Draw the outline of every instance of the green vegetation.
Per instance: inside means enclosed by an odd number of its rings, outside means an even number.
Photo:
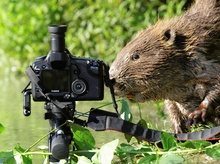
[[[34,61],[36,57],[46,55],[49,51],[49,34],[46,26],[54,24],[68,24],[68,29],[66,36],[66,46],[74,56],[91,57],[100,59],[109,64],[113,61],[116,55],[125,44],[134,37],[137,32],[155,23],[158,19],[171,17],[179,15],[183,12],[183,6],[190,1],[184,0],[104,0],[52,0],[48,1],[40,0],[0,0],[0,51],[1,59],[0,64],[1,72],[8,73],[12,71],[23,74],[27,66]],[[167,163],[192,163],[192,161],[200,163],[204,159],[214,161],[220,159],[220,143],[212,144],[206,141],[188,141],[184,143],[178,143],[173,137],[168,134],[164,133],[161,139],[163,148],[159,148],[158,144],[152,145],[148,143],[137,140],[133,141],[131,137],[125,136],[128,143],[119,144],[117,139],[98,148],[95,148],[95,140],[87,129],[76,130],[83,127],[67,122],[75,133],[79,132],[80,134],[74,136],[82,136],[82,138],[74,138],[74,146],[79,148],[70,153],[72,163],[101,163],[103,160],[106,163]],[[37,155],[41,155],[47,160],[49,154],[46,150],[39,150],[35,148],[36,144],[48,135],[44,136],[28,148],[25,149],[18,145],[12,150],[6,151],[0,150],[0,163],[23,163],[27,164],[32,163],[33,156]],[[129,105],[123,100],[121,100],[122,106],[121,113],[127,120],[132,121],[132,115],[129,110]],[[137,123],[143,126],[151,127],[155,129],[156,125],[148,121],[143,120],[140,108],[140,119]],[[160,109],[162,104],[159,102],[154,104],[157,110],[158,116],[164,117],[164,112]],[[0,134],[7,128],[0,124]],[[84,136],[89,137],[91,138],[84,141]],[[159,129],[167,131],[171,129]],[[81,143],[86,147],[80,147]],[[87,155],[93,153],[92,157]]]
[[[209,163],[217,163],[220,159],[220,143],[212,144],[211,142],[200,140],[189,140],[185,142],[178,142],[174,137],[167,133],[163,133],[161,137],[161,141],[154,144],[138,140],[133,139],[131,144],[131,138],[128,139],[125,135],[128,142],[119,144],[119,139],[116,139],[108,143],[106,143],[99,148],[95,148],[95,139],[92,135],[89,130],[79,125],[75,124],[71,121],[67,121],[66,124],[69,124],[74,135],[72,146],[76,148],[70,151],[70,158],[68,162],[73,164],[77,163],[78,164],[84,163],[89,164],[97,164],[104,163],[108,164],[113,163],[122,163],[126,164],[128,163],[149,164],[180,163],[178,164],[187,163],[202,163],[200,162]],[[43,139],[50,133],[46,134],[36,142],[26,149],[22,148],[20,145],[15,146],[14,150],[4,151],[0,151],[0,163],[6,164],[17,163],[31,164],[33,159],[35,155],[41,155],[44,159],[44,163],[48,163],[48,156],[52,154],[47,152],[47,149],[43,150],[37,149],[35,148],[37,144]],[[125,100],[121,100],[122,105],[120,113],[125,118],[132,121],[132,114],[129,109],[129,106]],[[147,125],[140,114],[140,121],[143,126],[153,126],[151,125]],[[3,130],[2,125],[0,125],[0,134]]]
[[[125,0],[93,0],[52,0],[48,1],[40,0],[5,0],[0,2],[0,53],[3,59],[0,64],[1,66],[5,61],[7,65],[13,68],[13,71],[19,71],[23,72],[28,65],[35,60],[36,57],[46,55],[49,50],[49,34],[47,30],[47,25],[58,24],[68,24],[68,30],[66,34],[66,46],[72,54],[72,55],[77,56],[98,58],[109,64],[113,61],[116,55],[125,44],[139,31],[154,23],[160,18],[166,18],[181,14],[183,6],[186,0],[169,0],[165,2],[157,0]]]

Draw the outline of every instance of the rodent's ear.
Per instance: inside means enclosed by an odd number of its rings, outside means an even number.
[[[186,36],[179,34],[178,34],[173,30],[169,29],[164,32],[164,37],[163,37],[167,44],[168,43],[170,45],[172,45],[181,49],[184,49],[185,48],[186,40],[187,39]]]
[[[164,34],[164,40],[172,44],[175,40],[176,34],[174,30],[169,29],[165,31]]]

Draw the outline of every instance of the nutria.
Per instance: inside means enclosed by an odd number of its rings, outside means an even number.
[[[145,102],[151,100],[158,100],[165,99],[164,103],[176,132],[181,132],[185,131],[185,125],[190,125],[199,121],[206,123],[210,121],[216,124],[220,124],[220,114],[219,110],[220,100],[220,15],[220,0],[196,0],[194,4],[181,16],[166,20],[160,20],[154,25],[142,31],[120,51],[110,68],[110,77],[115,80],[115,89],[116,95],[123,96],[132,97],[140,102]]]

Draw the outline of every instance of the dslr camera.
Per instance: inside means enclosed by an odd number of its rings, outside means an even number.
[[[34,73],[38,78],[42,87],[42,88],[36,83],[31,82],[32,88],[32,95],[34,101],[46,101],[46,99],[42,92],[47,96],[51,98],[55,99],[61,102],[79,101],[90,100],[103,100],[104,96],[104,87],[105,65],[102,61],[94,59],[88,58],[81,58],[73,56],[68,51],[65,47],[65,33],[67,29],[66,25],[56,25],[47,27],[50,34],[50,43],[51,49],[47,56],[42,56],[36,59],[33,63],[31,67]]]

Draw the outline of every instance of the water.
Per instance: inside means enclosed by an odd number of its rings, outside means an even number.
[[[31,145],[47,133],[50,129],[49,125],[48,120],[44,120],[44,115],[45,111],[44,106],[44,102],[31,102],[32,106],[32,111],[31,116],[27,117],[23,116],[23,94],[20,93],[29,81],[26,76],[18,76],[11,74],[7,76],[1,76],[0,85],[0,92],[1,90],[0,99],[0,123],[6,128],[4,132],[0,135],[0,151],[7,150],[11,150],[18,144],[25,149],[29,148]],[[96,146],[99,147],[119,137],[121,144],[122,142],[126,143],[126,140],[124,138],[124,134],[110,131],[98,132],[91,130],[96,142]],[[109,92],[106,87],[105,92],[105,99],[102,101],[90,102],[84,101],[76,102],[76,110],[80,112],[85,112],[89,111],[91,107],[98,107],[111,102]],[[132,106],[133,122],[137,122],[139,114],[136,106]],[[154,115],[156,112],[152,114],[152,110],[145,110],[142,114],[143,118],[145,119],[150,116],[151,118],[155,118]],[[47,137],[31,150],[36,150],[38,146],[43,145],[47,146]],[[34,156],[34,160],[38,163],[43,160],[42,157],[38,157]],[[106,107],[105,106],[104,110],[109,110],[114,112],[112,105],[110,105]],[[120,110],[120,103],[119,108]]]
[[[29,117],[25,117],[23,114],[23,96],[21,92],[28,80],[24,77],[20,76],[16,76],[11,74],[7,76],[1,76],[0,85],[1,86],[0,91],[1,91],[0,96],[0,123],[5,127],[5,131],[0,135],[0,151],[8,150],[12,150],[18,144],[25,149],[29,148],[32,144],[49,131],[48,121],[43,119],[44,114],[43,103],[33,103],[32,110],[32,115]],[[38,145],[47,145],[47,140],[45,139]]]

